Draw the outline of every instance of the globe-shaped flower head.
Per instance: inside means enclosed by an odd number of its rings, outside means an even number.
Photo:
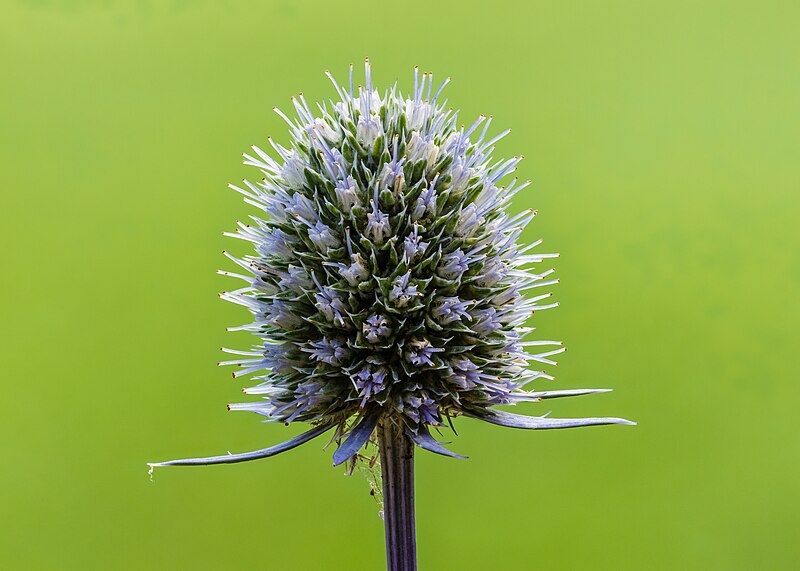
[[[557,255],[537,252],[538,242],[521,247],[517,239],[536,211],[509,214],[510,198],[529,185],[510,178],[522,158],[493,159],[494,144],[508,132],[487,136],[492,119],[481,116],[470,127],[459,126],[457,114],[439,98],[447,80],[434,91],[432,75],[414,73],[414,91],[406,97],[394,87],[382,93],[373,88],[368,60],[364,87],[354,88],[351,65],[349,86],[341,87],[329,73],[339,99],[312,109],[301,95],[293,100],[296,118],[281,114],[290,127],[291,142],[287,148],[271,140],[272,155],[255,147],[245,162],[260,171],[259,180],[232,187],[262,213],[230,235],[251,242],[256,252],[241,259],[228,256],[248,273],[240,276],[245,287],[221,296],[250,309],[254,322],[237,328],[252,332],[260,341],[249,351],[226,351],[246,357],[224,363],[239,366],[234,376],[252,375],[257,384],[244,392],[261,398],[252,402],[230,405],[230,409],[252,411],[276,422],[311,422],[312,430],[282,445],[247,454],[181,461],[175,463],[233,462],[276,454],[338,426],[336,464],[351,458],[369,439],[380,418],[393,417],[419,447],[454,456],[431,437],[429,429],[462,414],[499,424],[524,428],[556,428],[628,422],[613,418],[557,419],[524,416],[493,410],[494,406],[595,392],[600,390],[528,391],[529,382],[553,378],[537,367],[556,364],[551,358],[565,349],[557,341],[525,340],[533,330],[525,325],[534,312],[554,307],[547,289],[557,282],[543,262]]]

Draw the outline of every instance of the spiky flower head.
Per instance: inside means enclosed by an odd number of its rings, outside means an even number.
[[[312,422],[316,428],[285,444],[254,453],[180,462],[185,463],[233,462],[276,454],[338,426],[340,447],[334,455],[336,464],[351,458],[368,439],[381,416],[400,418],[410,439],[423,448],[452,455],[430,436],[429,429],[461,414],[519,428],[557,428],[627,422],[616,418],[552,419],[495,411],[495,406],[596,392],[601,390],[529,391],[531,381],[553,378],[540,367],[555,365],[554,357],[565,350],[559,341],[525,340],[533,330],[526,325],[534,312],[554,308],[548,288],[557,283],[546,263],[558,254],[538,252],[539,241],[522,247],[517,240],[537,211],[509,212],[510,199],[530,184],[510,178],[523,157],[493,159],[494,144],[510,131],[489,135],[492,119],[481,115],[470,127],[459,126],[458,115],[439,98],[447,80],[434,91],[432,75],[414,70],[414,91],[405,96],[395,87],[381,93],[373,87],[368,60],[364,86],[354,88],[351,65],[349,86],[342,86],[328,73],[339,99],[311,108],[302,95],[292,99],[296,117],[278,112],[291,128],[288,147],[269,140],[273,154],[254,147],[244,162],[259,170],[259,179],[230,186],[261,212],[230,235],[251,242],[256,252],[241,259],[228,255],[246,274],[223,273],[243,279],[246,285],[221,297],[248,308],[254,321],[234,329],[251,331],[259,341],[250,351],[225,350],[244,357],[223,363],[240,367],[233,377],[252,375],[256,384],[244,392],[261,398],[229,408],[255,412],[274,422]]]

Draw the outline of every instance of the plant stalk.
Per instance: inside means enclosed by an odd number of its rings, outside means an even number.
[[[417,571],[416,552],[414,490],[414,444],[405,433],[402,421],[391,417],[384,417],[379,424],[378,431],[384,505],[383,516],[385,527],[387,571]]]

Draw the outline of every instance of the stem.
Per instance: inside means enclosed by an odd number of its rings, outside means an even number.
[[[414,444],[405,433],[402,421],[391,417],[384,417],[378,427],[378,432],[383,490],[386,550],[388,571],[416,571],[416,549],[414,495]]]

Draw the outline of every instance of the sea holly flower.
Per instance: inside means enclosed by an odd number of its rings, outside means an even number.
[[[557,283],[546,278],[553,271],[536,269],[555,254],[535,252],[540,243],[521,247],[517,238],[536,212],[508,213],[509,198],[529,183],[501,182],[515,171],[522,157],[493,160],[492,147],[507,131],[491,138],[487,135],[492,119],[481,116],[468,128],[458,126],[457,113],[448,109],[440,98],[445,82],[432,94],[433,76],[415,71],[413,92],[403,96],[395,86],[381,95],[372,84],[368,61],[364,88],[332,82],[340,100],[314,114],[302,96],[293,99],[297,120],[280,113],[288,122],[292,139],[288,149],[270,141],[275,157],[257,148],[244,162],[259,169],[259,182],[245,182],[246,189],[232,187],[269,216],[239,228],[233,235],[254,243],[256,253],[234,261],[251,272],[250,286],[222,297],[246,306],[255,316],[250,330],[262,341],[256,359],[226,362],[240,367],[236,374],[258,374],[264,401],[256,409],[275,421],[299,420],[338,429],[355,439],[353,427],[387,415],[399,418],[408,437],[424,448],[427,420],[465,416],[515,427],[554,428],[628,422],[615,418],[558,419],[539,417],[534,421],[493,410],[494,405],[603,392],[599,389],[531,392],[524,387],[530,382],[549,377],[526,366],[531,363],[553,366],[563,347],[531,353],[537,342],[524,341],[531,331],[524,326],[534,311],[555,308],[555,303],[539,303],[549,295],[527,296],[527,292]],[[372,436],[361,431],[351,455],[337,454],[337,464],[348,459]],[[377,404],[372,397],[382,390],[389,395]],[[353,372],[355,366],[370,359],[381,366],[363,365]],[[308,391],[317,386],[320,392],[310,399]],[[398,318],[389,318],[389,311],[400,311]]]
[[[386,496],[387,536],[397,546],[396,513],[409,509],[408,491],[386,485],[408,471],[414,445],[443,455],[457,456],[432,437],[429,430],[461,415],[512,428],[547,429],[631,423],[619,418],[550,418],[496,410],[495,406],[598,393],[606,389],[531,390],[528,385],[554,377],[536,368],[556,365],[554,357],[565,349],[560,342],[530,339],[529,319],[536,312],[557,307],[542,290],[556,284],[547,262],[558,255],[539,251],[540,241],[522,246],[518,238],[537,212],[510,213],[510,199],[530,184],[512,177],[522,158],[494,159],[494,144],[509,132],[489,135],[492,117],[480,116],[469,127],[459,126],[458,115],[440,97],[447,80],[433,91],[433,75],[414,71],[414,90],[405,95],[395,86],[380,93],[372,84],[370,64],[366,61],[364,86],[354,87],[351,65],[349,82],[343,86],[328,73],[339,100],[311,108],[301,94],[292,100],[295,118],[278,111],[289,127],[289,148],[269,140],[272,153],[254,147],[244,163],[257,169],[256,181],[231,186],[262,213],[229,235],[253,243],[254,252],[241,258],[227,256],[250,275],[221,272],[246,281],[245,287],[221,296],[249,309],[253,323],[231,329],[250,331],[259,342],[250,352],[230,351],[246,358],[223,362],[238,368],[234,376],[254,375],[257,385],[244,390],[259,400],[230,405],[231,410],[248,410],[277,423],[306,422],[312,428],[280,445],[253,452],[158,463],[150,466],[231,463],[276,455],[335,429],[335,465],[351,460],[378,433]],[[398,551],[407,555],[414,545],[406,544]]]

